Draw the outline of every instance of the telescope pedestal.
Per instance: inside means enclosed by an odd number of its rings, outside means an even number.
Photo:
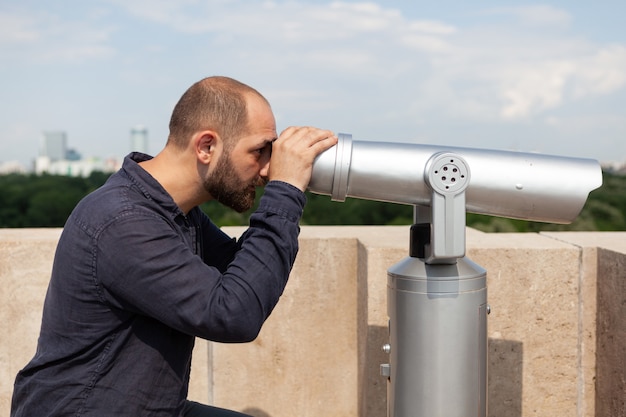
[[[388,313],[390,321],[390,365],[383,365],[383,373],[388,375],[388,417],[487,417],[487,303],[486,270],[465,257],[458,259],[455,264],[427,264],[419,258],[408,257],[388,269]]]
[[[431,191],[431,207],[415,206],[414,215],[415,224],[411,227],[410,256],[388,269],[388,311],[391,342],[386,347],[390,354],[390,364],[382,369],[384,375],[388,376],[388,417],[487,417],[487,302],[486,271],[465,257],[465,191],[470,181],[470,171],[465,159],[452,153],[437,153],[426,164],[424,178]]]

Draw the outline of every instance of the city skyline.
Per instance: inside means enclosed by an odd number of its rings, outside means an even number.
[[[70,0],[61,5],[40,0],[29,0],[13,4],[0,4],[0,158],[0,162],[17,160],[27,165],[37,154],[41,131],[65,130],[70,144],[85,156],[121,157],[128,153],[128,131],[140,123],[150,130],[151,153],[157,153],[165,143],[170,112],[183,91],[202,77],[216,74],[232,76],[258,89],[272,103],[279,132],[290,125],[314,125],[353,135],[356,140],[376,140],[512,150],[593,158],[605,163],[626,161],[626,33],[621,16],[626,15],[626,3],[614,1],[590,2],[558,0],[538,3],[486,0],[478,5],[455,0],[424,4],[407,1],[223,1],[196,0],[187,2],[96,0],[88,3]]]
[[[28,173],[33,172],[37,174],[46,173],[65,175],[69,171],[75,170],[72,175],[87,175],[92,171],[112,172],[121,166],[121,162],[127,153],[134,152],[150,153],[148,128],[142,125],[135,125],[129,129],[128,148],[126,154],[115,155],[83,155],[68,139],[68,133],[63,130],[50,130],[41,132],[38,144],[38,152],[26,163],[19,161],[0,161],[0,174],[15,173]]]

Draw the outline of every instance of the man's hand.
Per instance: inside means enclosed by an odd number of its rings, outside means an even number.
[[[276,180],[290,183],[304,192],[310,181],[313,163],[317,155],[335,145],[338,140],[333,132],[312,127],[289,127],[282,132],[272,146],[272,154],[269,169],[269,180]]]

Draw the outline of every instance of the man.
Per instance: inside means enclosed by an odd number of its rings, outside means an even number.
[[[59,241],[46,299],[37,351],[30,363],[16,376],[11,417],[102,416],[130,417],[233,416],[241,414],[186,401],[194,337],[221,342],[244,342],[254,340],[281,295],[296,256],[299,224],[314,158],[338,141],[332,132],[309,127],[289,127],[277,137],[274,117],[267,101],[253,88],[226,77],[209,77],[188,88],[173,110],[167,144],[155,158],[136,153],[127,156],[120,171],[110,177],[105,185],[81,201],[70,216]],[[258,208],[250,217],[250,226],[237,243],[224,234],[198,209],[199,204],[214,199],[240,212],[253,207],[256,186],[267,183]]]

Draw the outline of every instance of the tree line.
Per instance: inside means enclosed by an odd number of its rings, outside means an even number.
[[[104,184],[109,174],[94,172],[87,178],[52,175],[18,174],[0,175],[0,228],[62,227],[75,205],[86,195]],[[467,213],[467,225],[486,232],[588,231],[626,231],[626,176],[603,171],[603,186],[591,192],[582,212],[572,224],[562,225],[525,221]],[[413,216],[413,206],[347,198],[343,203],[331,201],[330,197],[307,193],[307,203],[301,225],[411,225]],[[203,204],[201,207],[218,226],[234,226],[247,225],[249,216],[258,204],[258,195],[255,205],[250,211],[240,214],[213,201]]]

